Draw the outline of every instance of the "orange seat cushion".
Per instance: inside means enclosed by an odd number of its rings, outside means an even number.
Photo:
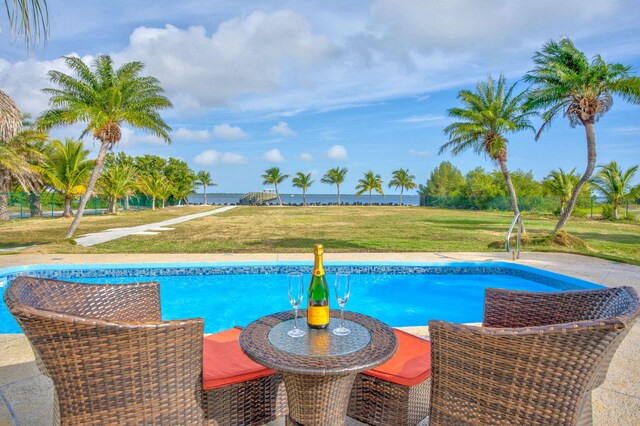
[[[241,330],[234,328],[204,337],[203,346],[203,389],[208,390],[232,384],[239,383],[274,374],[275,372],[253,361],[245,355],[241,349],[238,340]]]
[[[430,342],[426,340],[399,330],[393,329],[398,339],[398,350],[390,360],[370,370],[363,372],[365,374],[397,384],[405,386],[413,386],[419,384],[431,376],[430,349]]]

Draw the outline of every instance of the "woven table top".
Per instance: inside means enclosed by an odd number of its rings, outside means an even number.
[[[282,330],[287,338],[292,339],[292,344],[288,345],[281,339],[270,339],[269,335],[274,327],[283,328],[280,324],[294,318],[293,311],[287,311],[265,316],[251,323],[242,331],[239,341],[244,352],[253,360],[269,368],[283,372],[310,375],[348,375],[367,370],[387,361],[397,351],[397,340],[394,332],[389,326],[375,319],[365,315],[346,311],[344,314],[346,326],[354,329],[354,336],[333,336],[329,330],[308,330],[305,324],[306,310],[299,310],[299,326],[308,332],[316,334],[326,333],[326,351],[318,354],[318,348],[324,345],[309,346],[309,351],[305,353],[303,341],[295,342],[293,340],[305,339],[286,336],[286,331]],[[339,320],[339,311],[331,311],[332,323]],[[332,354],[331,343],[333,339],[334,345],[337,354]],[[351,346],[347,341],[336,339],[348,339],[353,338]],[[322,342],[322,336],[315,336]]]

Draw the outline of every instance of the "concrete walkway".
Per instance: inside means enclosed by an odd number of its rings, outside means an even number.
[[[38,371],[31,348],[23,334],[0,334],[0,425],[50,425],[52,421],[53,387],[51,381]],[[640,324],[632,328],[614,356],[604,384],[593,392],[593,404],[594,426],[640,425]],[[12,266],[35,264],[132,263],[150,263],[206,262],[219,261],[226,262],[312,260],[311,254],[103,254],[97,255],[67,254],[32,254],[0,256],[0,268]],[[640,267],[594,258],[570,254],[548,253],[523,253],[518,263],[583,279],[606,286],[632,285],[640,293]],[[510,254],[504,253],[325,253],[326,264],[335,261],[394,261],[401,262],[510,261]],[[416,324],[414,333],[420,335],[425,334],[425,324]],[[285,423],[279,419],[269,425],[280,426]],[[354,421],[348,421],[347,426],[362,425]]]
[[[97,233],[87,234],[75,239],[76,243],[83,246],[92,246],[135,234],[146,235],[153,235],[159,232],[172,230],[170,229],[161,229],[164,227],[228,211],[238,206],[228,206],[205,212],[188,215],[175,218],[159,222],[124,228],[115,228],[103,231]]]

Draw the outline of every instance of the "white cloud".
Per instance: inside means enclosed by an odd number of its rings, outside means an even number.
[[[194,163],[198,165],[209,166],[220,163],[231,164],[240,164],[246,162],[246,158],[238,153],[230,152],[221,152],[214,150],[206,150],[197,155],[194,159]]]
[[[312,154],[308,153],[300,153],[297,158],[302,161],[306,162],[310,162],[314,160],[314,158]]]
[[[409,151],[410,155],[414,156],[415,157],[432,157],[433,155],[433,153],[431,151],[427,150],[418,150],[410,149]]]
[[[612,129],[613,132],[617,134],[626,135],[640,135],[640,126],[627,126],[623,127],[617,127]]]
[[[150,134],[138,132],[130,128],[126,127],[121,127],[121,131],[122,135],[121,139],[118,145],[121,147],[130,147],[136,145],[165,145],[166,143],[163,139],[157,136]]]
[[[327,155],[329,159],[339,161],[343,161],[347,159],[348,157],[347,151],[345,147],[341,145],[334,145],[328,150]]]
[[[183,127],[173,132],[173,138],[177,140],[204,142],[211,140],[211,135],[209,131],[205,130],[193,130]]]
[[[266,94],[276,91],[290,81],[297,81],[298,74],[325,64],[333,54],[334,47],[326,36],[313,34],[311,24],[300,14],[288,9],[267,13],[258,11],[222,22],[211,36],[201,25],[184,29],[169,25],[163,28],[140,27],[135,29],[130,37],[129,47],[117,56],[123,61],[139,60],[145,63],[149,73],[158,77],[174,102],[182,110],[234,105],[238,97],[247,94]]]
[[[444,121],[447,118],[443,115],[426,114],[422,115],[416,115],[397,120],[395,120],[396,122],[407,123],[431,123]]]
[[[279,150],[277,149],[272,149],[264,154],[263,159],[269,162],[276,163],[283,163],[285,160],[283,156]]]
[[[243,130],[239,127],[232,126],[226,123],[219,125],[214,126],[214,133],[218,138],[226,140],[239,140],[247,138],[248,134]]]
[[[292,137],[297,135],[297,132],[296,132],[289,127],[288,123],[284,122],[285,121],[280,121],[278,124],[271,127],[271,132],[285,137]]]

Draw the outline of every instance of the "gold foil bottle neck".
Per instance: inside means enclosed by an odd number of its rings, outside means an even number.
[[[320,256],[324,255],[323,254],[323,245],[321,244],[315,244],[314,247],[314,254]]]

